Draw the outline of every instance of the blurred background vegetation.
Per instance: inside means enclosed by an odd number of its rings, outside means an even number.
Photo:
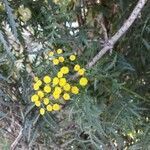
[[[108,38],[115,33],[130,14],[137,2],[130,0],[19,0],[15,1],[11,0],[4,0],[0,2],[0,104],[0,125],[1,129],[0,134],[0,149],[10,149],[10,146],[22,130],[21,138],[16,145],[17,149],[28,149],[77,150],[89,149],[96,150],[130,149],[135,150],[146,150],[150,149],[150,124],[149,120],[150,114],[150,36],[150,4],[149,0],[134,24],[126,34],[115,46],[111,55],[107,54],[91,69],[87,70],[88,77],[90,81],[88,87],[79,95],[73,98],[73,100],[66,104],[60,112],[47,114],[43,117],[39,116],[37,110],[31,102],[30,98],[32,93],[32,72],[41,76],[54,70],[45,60],[45,53],[52,49],[63,48],[66,53],[76,52],[79,56],[79,63],[83,66],[87,64],[97,53],[102,47],[105,40],[104,26],[107,32]]]

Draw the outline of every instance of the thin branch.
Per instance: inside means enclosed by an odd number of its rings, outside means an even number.
[[[129,17],[125,22],[121,28],[117,31],[115,35],[110,38],[107,43],[99,52],[86,66],[86,68],[91,68],[92,66],[96,64],[96,63],[105,53],[113,48],[115,43],[122,37],[131,26],[134,22],[135,20],[138,16],[145,4],[146,4],[147,0],[139,0],[137,4]]]
[[[76,132],[73,130],[70,130],[62,132],[54,135],[57,137],[62,137],[66,135],[67,134],[71,134],[71,135]]]
[[[106,28],[103,21],[102,23],[101,21],[101,25],[103,32],[104,36],[104,40],[107,41],[108,41],[107,29]]]
[[[22,137],[23,128],[21,127],[20,131],[17,137],[13,143],[11,144],[11,148],[9,149],[14,150],[15,150],[15,149]]]
[[[74,141],[77,139],[74,139],[76,138],[72,139],[61,145],[61,149],[62,148],[66,147]]]
[[[108,37],[107,30],[105,26],[104,20],[104,16],[102,14],[102,17],[100,23],[103,33],[104,37],[104,42],[107,42],[108,41]]]

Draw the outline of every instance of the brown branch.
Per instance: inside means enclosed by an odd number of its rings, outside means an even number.
[[[62,148],[66,147],[74,141],[77,139],[74,139],[76,138],[72,139],[61,145],[61,149]]]
[[[20,131],[17,137],[13,143],[12,143],[10,148],[11,150],[15,150],[17,145],[18,145],[18,144],[22,137],[23,128],[21,127]]]
[[[106,27],[104,22],[104,18],[103,14],[100,22],[100,23],[103,33],[104,38],[104,42],[107,42],[108,40],[108,36]]]
[[[139,0],[137,4],[129,17],[125,22],[121,28],[115,33],[115,35],[110,38],[107,43],[99,52],[86,66],[86,68],[90,68],[97,63],[97,62],[105,53],[113,48],[115,44],[126,32],[131,26],[134,22],[135,20],[138,16],[145,4],[146,4],[147,0]]]

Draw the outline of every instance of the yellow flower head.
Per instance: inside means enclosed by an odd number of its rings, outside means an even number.
[[[39,80],[35,83],[40,86],[42,85],[42,81],[40,80]]]
[[[50,105],[47,105],[46,109],[48,110],[46,111],[50,111],[48,112],[52,111],[53,108],[52,105],[48,104]]]
[[[51,92],[51,87],[49,85],[45,85],[47,86],[44,86],[44,92],[49,93]]]
[[[36,82],[40,79],[38,77],[34,77],[34,81]]]
[[[57,52],[57,54],[60,54],[64,51],[62,49],[58,49]]]
[[[58,59],[60,63],[61,61],[61,63],[64,62],[64,57],[60,56]]]
[[[35,94],[33,96],[32,94],[31,101],[34,102],[39,100],[39,96]]]
[[[64,93],[63,97],[65,101],[66,100],[69,100],[70,99],[70,95],[68,93]]]
[[[34,91],[39,90],[39,86],[36,82],[33,86],[33,89],[36,90]]]
[[[57,92],[53,92],[53,95],[54,99],[59,99],[60,98],[60,94]]]
[[[40,108],[40,114],[43,115],[45,114],[45,109],[44,108]]]
[[[54,3],[57,4],[61,1],[59,0],[53,0]]]
[[[85,71],[85,69],[83,68],[81,69],[79,69],[78,72],[79,75],[84,75]]]
[[[78,94],[79,92],[79,91],[78,87],[74,86],[71,88],[71,92],[74,94]]]
[[[66,83],[63,87],[64,90],[66,91],[70,91],[71,87],[69,83]]]
[[[43,103],[46,105],[50,104],[49,103],[49,99],[48,98],[44,98]]]
[[[62,88],[64,85],[65,87],[66,81],[67,83],[66,78],[60,78],[59,84]]]
[[[51,57],[54,55],[54,52],[50,51],[48,55]]]
[[[58,65],[59,64],[59,60],[55,58],[54,60],[53,58],[53,63],[54,65]]]
[[[51,82],[51,77],[47,75],[46,76],[45,75],[43,79],[44,83],[46,83],[47,84]]]
[[[53,80],[53,85],[57,85],[59,83],[59,79],[56,77],[54,77]]]
[[[83,77],[79,80],[79,84],[82,86],[86,86],[88,82],[87,78]]]
[[[70,55],[69,59],[72,61],[74,61],[76,58],[76,56],[74,55]]]
[[[23,7],[25,6],[22,7],[21,5],[18,9],[18,11],[20,18],[23,22],[27,22],[32,16],[32,12],[31,11],[28,7]],[[1,4],[1,6],[2,6],[2,5]]]
[[[78,64],[74,66],[74,70],[77,71],[80,69],[80,64],[79,66]]]
[[[62,78],[63,76],[63,74],[60,70],[57,74],[58,79],[59,78]]]
[[[59,108],[61,108],[59,104],[54,104],[52,107],[54,111],[57,111],[61,109]]]
[[[60,87],[56,86],[54,90],[55,93],[61,94],[62,93],[62,89]]]
[[[41,103],[39,100],[37,101],[35,101],[35,105],[38,107],[40,107]]]
[[[40,98],[43,98],[44,97],[44,93],[42,91],[38,91],[37,93]]]
[[[69,72],[69,68],[65,66],[61,68],[60,71],[64,74],[70,73]]]

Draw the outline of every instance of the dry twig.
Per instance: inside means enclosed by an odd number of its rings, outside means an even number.
[[[10,148],[11,150],[15,150],[15,149],[22,137],[23,128],[21,128],[19,133],[17,137],[13,143],[12,143]]]

